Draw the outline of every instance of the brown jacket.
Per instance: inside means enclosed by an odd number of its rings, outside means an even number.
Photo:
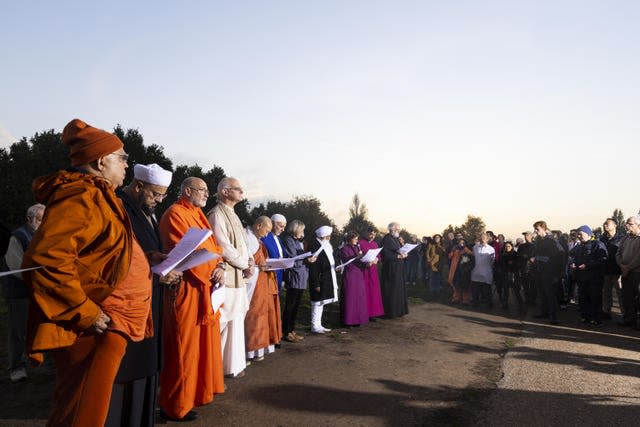
[[[31,301],[27,330],[27,353],[34,362],[42,362],[42,351],[69,346],[75,342],[78,333],[92,325],[98,317],[100,304],[126,276],[131,262],[132,234],[130,222],[122,204],[106,179],[72,170],[59,172],[34,180],[33,189],[37,201],[47,206],[43,220],[23,258],[23,268],[41,266],[45,267],[24,273],[24,280],[30,288]]]

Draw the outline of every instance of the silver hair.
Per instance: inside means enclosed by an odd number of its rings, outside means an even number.
[[[222,190],[229,188],[229,185],[231,181],[239,181],[235,178],[233,177],[225,177],[218,183],[217,188],[217,194],[219,198],[220,198]]]
[[[400,224],[396,222],[390,222],[388,226],[388,230],[391,231],[395,228],[400,228]]]
[[[28,220],[34,219],[38,211],[43,210],[45,209],[45,205],[38,203],[36,203],[28,208],[26,214],[27,221]]]
[[[271,215],[271,219],[274,224],[277,222],[280,223],[287,223],[286,217],[283,215],[278,213]]]

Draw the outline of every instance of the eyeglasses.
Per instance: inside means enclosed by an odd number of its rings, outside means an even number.
[[[160,201],[164,200],[168,195],[166,192],[164,193],[157,192],[147,187],[145,187],[147,190],[151,192],[153,198]]]
[[[239,192],[243,194],[243,189],[240,187],[227,187],[226,189],[230,190],[234,190]]]
[[[189,187],[191,189],[195,191],[202,192],[204,194],[209,194],[209,190],[205,188],[201,188]]]
[[[130,155],[126,154],[112,153],[108,155],[111,155],[118,156],[123,163],[127,163]]]

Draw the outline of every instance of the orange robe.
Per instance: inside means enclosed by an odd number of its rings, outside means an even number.
[[[250,302],[250,306],[245,318],[245,332],[246,352],[255,351],[280,342],[281,336],[281,330],[280,310],[277,285],[274,271],[259,271],[253,295]],[[264,265],[265,261],[268,256],[267,251],[263,243],[259,242],[260,246],[258,250],[254,255],[255,265]]]
[[[76,426],[103,425],[107,414],[112,386],[127,344],[126,336],[110,330],[101,335],[94,335],[86,329],[93,325],[104,302],[111,297],[137,291],[137,286],[145,288],[150,284],[128,282],[133,251],[137,258],[144,258],[144,254],[134,241],[129,220],[120,200],[116,197],[110,183],[103,178],[77,171],[62,171],[36,180],[33,186],[36,200],[47,205],[43,220],[23,258],[23,268],[40,266],[44,268],[27,272],[24,277],[31,289],[31,299],[28,323],[27,352],[32,361],[39,363],[43,360],[42,351],[50,351],[56,365],[56,383],[52,400],[52,411],[47,424],[53,426]],[[118,324],[132,331],[144,331],[149,308],[149,300],[141,303],[136,316],[124,319]]]
[[[212,402],[215,394],[224,392],[224,380],[222,362],[219,313],[214,313],[211,304],[212,285],[209,279],[220,259],[215,259],[184,272],[183,280],[175,291],[167,289],[164,294],[163,319],[163,365],[160,377],[160,389],[159,404],[170,417],[183,418],[192,408]],[[201,209],[181,198],[166,211],[159,224],[160,232],[165,250],[170,251],[191,227],[206,229],[210,228],[208,221]],[[200,247],[219,254],[223,251],[212,235]]]

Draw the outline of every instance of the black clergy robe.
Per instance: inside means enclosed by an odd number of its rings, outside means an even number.
[[[380,283],[385,316],[387,318],[392,318],[402,316],[408,314],[408,308],[407,293],[404,281],[404,259],[398,259],[398,250],[401,246],[399,239],[387,233],[382,240],[382,275]]]
[[[162,317],[163,285],[158,282],[158,276],[154,274],[152,284],[152,312],[154,335],[139,342],[129,342],[114,383],[108,416],[105,425],[109,427],[124,426],[154,426],[156,399],[162,356],[161,333]],[[137,203],[130,198],[124,191],[118,189],[117,194],[122,201],[131,221],[133,230],[139,244],[145,252],[162,252],[161,241],[157,224],[154,219],[150,222]]]

